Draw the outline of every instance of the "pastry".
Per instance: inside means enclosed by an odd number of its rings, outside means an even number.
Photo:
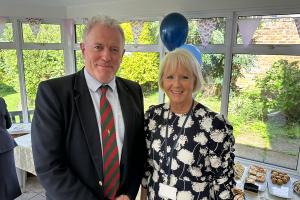
[[[247,177],[245,181],[246,183],[250,183],[255,184],[255,180],[257,180],[249,177]]]
[[[287,173],[276,170],[272,170],[271,173],[271,179],[273,184],[282,185],[287,184],[290,179],[289,175]]]
[[[242,176],[244,172],[245,168],[241,163],[237,162],[234,164],[234,175],[235,179],[240,179]]]
[[[234,200],[244,200],[245,199],[245,195],[244,191],[238,188],[233,188],[232,191],[234,195]]]
[[[298,194],[300,194],[300,181],[298,181],[294,183],[293,187],[294,191]]]
[[[261,182],[261,183],[265,182],[266,176],[266,169],[262,167],[255,165],[251,165],[249,168],[249,173],[248,178],[249,178],[254,180],[252,180],[247,180],[250,182],[248,183],[253,183],[253,181]]]
[[[258,175],[256,177],[256,181],[261,182],[263,182],[261,183],[265,182],[265,175],[263,174]]]

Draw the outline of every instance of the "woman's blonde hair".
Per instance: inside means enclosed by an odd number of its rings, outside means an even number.
[[[165,72],[168,71],[174,71],[179,67],[183,67],[192,73],[195,79],[193,90],[193,93],[199,90],[200,90],[204,83],[203,78],[201,71],[201,67],[199,63],[195,57],[190,52],[186,50],[181,48],[177,48],[177,49],[167,53],[163,59],[160,65],[159,81],[159,85],[162,90],[164,90],[163,85],[163,77]]]

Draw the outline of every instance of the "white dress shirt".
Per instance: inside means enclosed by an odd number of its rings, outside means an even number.
[[[109,88],[106,94],[106,96],[111,105],[114,117],[115,126],[116,132],[116,137],[118,149],[119,156],[119,160],[120,162],[124,138],[125,127],[121,108],[119,99],[116,85],[115,78],[113,78],[113,80],[106,84],[104,85],[109,85]],[[96,115],[96,119],[97,119],[100,137],[100,141],[101,143],[102,144],[100,116],[100,98],[101,96],[100,87],[103,83],[100,82],[90,75],[88,71],[84,67],[84,71],[85,79],[86,79],[90,94],[92,98]],[[102,154],[103,152],[103,146],[101,145],[102,149]]]

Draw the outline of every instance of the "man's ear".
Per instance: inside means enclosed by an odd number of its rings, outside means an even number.
[[[84,55],[85,49],[85,45],[82,41],[80,44],[80,47],[82,55]]]

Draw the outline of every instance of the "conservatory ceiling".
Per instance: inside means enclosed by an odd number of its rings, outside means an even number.
[[[243,10],[257,11],[263,9],[291,9],[300,10],[300,0],[250,0],[252,1],[246,0],[0,0],[0,16],[35,17],[62,18],[60,17],[89,17],[96,14],[105,14],[120,18],[124,17],[127,18],[129,17],[162,16],[170,12],[174,12],[191,13],[195,12],[206,13],[228,11],[245,11]]]

